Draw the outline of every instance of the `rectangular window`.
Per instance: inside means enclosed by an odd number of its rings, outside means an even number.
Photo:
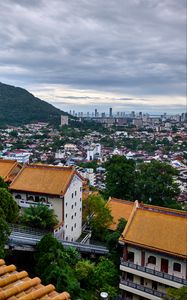
[[[174,263],[173,266],[173,271],[181,272],[181,264],[177,263]]]

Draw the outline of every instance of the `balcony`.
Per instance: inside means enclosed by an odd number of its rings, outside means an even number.
[[[51,203],[39,202],[30,201],[30,200],[17,199],[17,203],[20,207],[25,208],[27,208],[31,206],[36,206],[41,205],[41,204],[46,206],[50,209],[54,208],[53,207]]]
[[[163,299],[163,298],[165,294],[156,290],[152,289],[136,283],[126,280],[121,279],[120,281],[120,285],[123,285],[133,289],[135,289],[138,291],[131,291],[135,294],[140,295],[144,295],[141,293],[143,293],[147,294],[146,298],[151,299]],[[153,298],[153,296],[155,297],[157,298]]]
[[[121,265],[124,266],[146,273],[152,275],[174,282],[179,283],[177,284],[187,285],[187,280],[182,278],[176,277],[176,276],[165,273],[152,269],[132,263],[133,262],[124,261],[122,258],[121,263]]]

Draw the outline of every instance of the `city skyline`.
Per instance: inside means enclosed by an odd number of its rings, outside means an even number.
[[[25,88],[38,97],[65,111],[73,110],[86,112],[91,111],[96,107],[102,111],[106,111],[108,107],[112,107],[114,111],[139,111],[151,113],[181,113],[186,111],[186,0],[154,0],[150,1],[140,0],[112,0],[106,1],[92,0],[71,1],[57,0],[49,2],[41,0],[26,1],[22,0],[8,0],[0,3],[0,23],[1,27],[0,42],[0,81]]]

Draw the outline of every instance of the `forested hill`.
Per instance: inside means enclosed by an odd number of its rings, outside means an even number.
[[[50,104],[35,97],[30,93],[26,90],[22,88],[4,84],[0,82],[0,125],[18,125],[25,124],[38,121],[42,122],[46,122],[60,124],[60,115],[67,114],[56,108]]]

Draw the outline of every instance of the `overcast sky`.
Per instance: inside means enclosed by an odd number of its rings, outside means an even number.
[[[114,111],[145,111],[155,113],[159,112],[178,113],[185,111],[186,59],[186,0],[8,0],[0,2],[0,82],[11,84],[25,88],[39,97],[66,111],[73,109],[77,111],[93,111],[95,107],[102,111],[108,110],[108,107],[113,107]]]

